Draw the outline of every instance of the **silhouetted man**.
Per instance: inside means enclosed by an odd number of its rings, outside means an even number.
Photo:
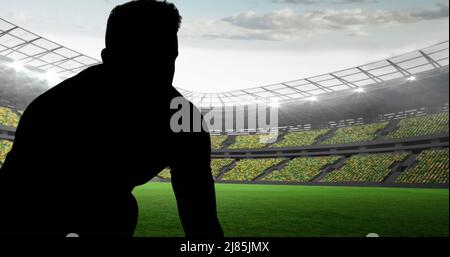
[[[138,210],[136,201],[132,194],[134,187],[148,182],[168,165],[172,171],[172,183],[177,201],[180,218],[187,237],[222,237],[223,233],[217,217],[214,184],[210,169],[210,138],[206,130],[199,133],[176,133],[171,130],[170,121],[173,114],[178,111],[170,108],[171,99],[181,96],[172,86],[178,49],[177,33],[182,19],[173,4],[154,0],[138,0],[116,7],[109,17],[106,38],[106,48],[102,51],[103,64],[89,68],[38,97],[26,110],[18,127],[14,145],[0,172],[0,234],[8,236],[65,236],[71,232],[81,236],[132,236],[137,222]],[[194,116],[199,114],[198,109],[192,108]]]

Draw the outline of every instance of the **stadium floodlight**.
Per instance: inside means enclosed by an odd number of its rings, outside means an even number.
[[[311,102],[315,102],[319,100],[318,99],[316,96],[312,96],[306,99]]]
[[[409,81],[415,81],[418,79],[414,76],[410,76],[410,77],[406,79]]]
[[[359,87],[360,88],[358,88],[354,91],[357,93],[363,93],[366,91],[364,89]]]

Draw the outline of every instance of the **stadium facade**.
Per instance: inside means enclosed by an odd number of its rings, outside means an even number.
[[[203,113],[219,112],[223,125],[227,116],[245,118],[246,127],[224,126],[213,129],[211,138],[213,151],[212,171],[217,182],[234,183],[269,183],[323,185],[390,186],[411,187],[448,187],[449,180],[448,151],[449,139],[448,125],[449,113],[449,42],[447,41],[429,47],[385,60],[318,76],[250,89],[218,93],[197,93],[181,89],[181,93],[199,107]],[[44,38],[0,18],[0,164],[14,140],[14,134],[22,112],[31,101],[46,90],[58,79],[66,78],[101,62]],[[260,128],[249,123],[249,110],[251,105],[274,106],[279,109],[278,124],[279,135],[271,140],[266,140],[272,136]],[[170,170],[163,170],[157,180],[170,181]]]

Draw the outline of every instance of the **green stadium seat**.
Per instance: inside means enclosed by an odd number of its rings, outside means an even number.
[[[15,112],[8,108],[4,107],[0,107],[0,125],[1,125],[9,127],[17,127],[19,122],[20,118]]]
[[[341,128],[338,129],[333,137],[323,142],[323,144],[343,144],[363,142],[367,142],[375,140],[377,132],[385,128],[388,123],[375,123],[377,124],[360,125]]]
[[[428,150],[421,153],[417,159],[417,164],[407,170],[397,179],[396,183],[410,183],[427,184],[431,183],[436,184],[449,184],[449,149],[445,149],[443,150]]]
[[[390,174],[392,165],[405,159],[409,154],[405,152],[397,152],[395,153],[374,154],[364,155],[359,155],[353,156],[347,160],[346,164],[341,169],[332,172],[325,177],[321,182],[383,182]]]
[[[273,172],[264,178],[263,181],[289,182],[310,182],[320,174],[322,170],[325,166],[330,165],[334,163],[342,157],[332,156],[330,157],[305,157],[297,158],[292,160],[281,170],[277,170]]]
[[[324,129],[322,130],[303,131],[295,132],[288,132],[281,141],[277,143],[272,145],[271,147],[275,148],[294,147],[309,146],[314,144],[319,137],[324,135],[330,131],[328,129]]]
[[[9,141],[4,140],[0,140],[0,166],[2,165],[9,151],[11,150],[12,146],[13,143]]]
[[[163,179],[171,179],[171,172],[170,168],[165,168],[167,169],[162,170],[157,176]]]
[[[267,135],[240,135],[236,136],[235,144],[234,142],[229,148],[230,149],[259,149],[267,147],[270,141],[274,140],[274,136],[266,134]]]
[[[220,175],[221,170],[225,167],[229,165],[235,161],[232,159],[212,159],[211,162],[211,167],[212,173],[214,177],[215,178]]]
[[[226,173],[222,178],[222,180],[227,181],[250,181],[254,180],[257,176],[261,175],[267,169],[280,163],[284,159],[245,159],[237,162],[236,167]]]
[[[400,139],[404,138],[431,135],[437,134],[448,133],[449,131],[449,113],[441,113],[439,114],[429,115],[420,117],[403,119],[399,122],[398,129],[386,136],[386,138],[391,139]]]
[[[211,148],[214,150],[219,150],[223,148],[223,143],[227,140],[228,136],[226,135],[222,135],[218,136],[211,136]]]

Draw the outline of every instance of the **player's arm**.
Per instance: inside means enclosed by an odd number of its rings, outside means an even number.
[[[180,147],[177,152],[176,157],[171,166],[172,174],[172,183],[177,201],[180,218],[187,237],[223,237],[223,232],[217,216],[216,207],[216,200],[214,182],[211,172],[210,161],[211,150],[210,137],[208,133],[204,131],[200,133],[185,133],[178,135],[179,140],[176,142]]]

